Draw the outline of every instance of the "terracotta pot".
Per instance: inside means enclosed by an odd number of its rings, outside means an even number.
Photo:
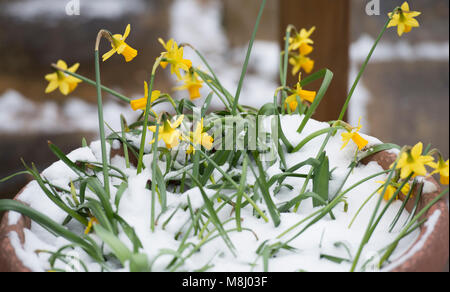
[[[449,257],[449,211],[446,199],[442,199],[429,210],[424,217],[428,218],[439,210],[440,215],[432,231],[427,230],[426,223],[421,228],[421,233],[416,243],[398,261],[391,264],[386,271],[401,272],[442,272]],[[22,243],[24,242],[24,228],[30,228],[31,221],[27,218],[22,217],[16,225],[8,226],[8,213],[6,213],[0,225],[0,272],[30,272],[17,257],[9,239],[8,234],[13,231],[16,231]],[[384,169],[388,169],[397,157],[395,155],[387,152],[382,152],[362,161],[367,164],[372,161],[379,163]],[[419,210],[425,206],[432,200],[439,195],[440,191],[436,191],[435,193],[423,195],[419,206]],[[440,188],[436,181],[430,177],[430,181]],[[410,212],[413,207],[412,204],[408,204],[407,208]],[[16,198],[20,195],[19,193]]]

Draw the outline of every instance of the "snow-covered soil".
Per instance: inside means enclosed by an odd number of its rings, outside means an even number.
[[[387,176],[383,175],[363,184],[350,192],[346,196],[348,211],[344,212],[344,203],[339,204],[333,211],[337,220],[332,220],[328,215],[290,243],[298,251],[294,252],[283,251],[277,254],[276,258],[270,260],[269,271],[349,271],[351,263],[336,264],[319,256],[323,254],[346,258],[350,257],[344,248],[336,247],[336,243],[343,242],[348,246],[352,255],[356,253],[376,203],[378,196],[372,199],[357,219],[351,229],[347,227],[361,204],[381,185],[376,181],[385,180]],[[254,217],[252,207],[248,206],[242,210],[242,226],[255,232],[229,232],[232,242],[238,247],[236,258],[230,253],[222,238],[218,237],[202,247],[200,251],[186,261],[180,270],[196,270],[211,262],[213,266],[211,271],[262,271],[262,260],[256,256],[256,250],[265,240],[274,243],[279,235],[288,228],[319,209],[312,207],[312,201],[309,199],[302,202],[297,213],[282,213],[281,218],[281,225],[275,228],[273,223]],[[167,225],[158,224],[153,234],[150,229],[151,191],[146,188],[147,182],[152,176],[149,166],[141,175],[136,175],[136,169],[125,169],[124,158],[114,157],[111,163],[125,171],[129,178],[129,187],[123,196],[117,212],[135,229],[144,246],[143,251],[151,262],[163,248],[176,250],[181,242],[175,238],[178,231],[185,231],[185,223],[190,219],[189,210],[179,209]],[[43,253],[35,254],[36,249],[55,251],[68,243],[65,239],[59,238],[52,235],[37,224],[32,222],[31,230],[25,230],[25,245],[21,247],[16,233],[11,233],[10,237],[19,257],[27,267],[35,271],[49,270],[48,255]],[[336,168],[332,174],[329,191],[332,195],[343,181],[356,149],[354,143],[341,151],[342,141],[339,133],[329,141],[326,151],[330,159],[330,169]],[[398,201],[389,208],[362,255],[361,262],[366,261],[395,239],[408,214],[404,212],[394,232],[388,233],[388,227],[402,204]],[[48,199],[40,189],[36,182],[32,182],[21,195],[19,199],[49,216],[58,223],[62,223],[66,215]],[[282,129],[292,144],[296,144],[311,133],[329,126],[311,119],[301,135],[296,130],[302,119],[298,115],[282,117]],[[165,222],[176,208],[186,206],[189,197],[194,209],[202,207],[204,203],[198,188],[194,188],[182,194],[168,193],[168,210],[160,217],[159,222]],[[60,161],[44,171],[43,175],[53,184],[67,188],[69,182],[78,176]],[[324,137],[322,136],[313,140],[300,151],[293,154],[286,153],[288,168],[310,157],[315,157]],[[344,190],[361,180],[383,170],[377,163],[373,162],[366,165],[359,165],[353,172],[345,185]],[[77,149],[68,156],[73,160],[101,161],[99,142],[93,142],[90,147]],[[286,183],[294,186],[294,190],[284,189],[277,195],[273,197],[275,204],[280,204],[297,196],[304,181],[304,178],[287,178]],[[417,238],[420,232],[416,231],[401,241],[393,259],[404,253]],[[80,249],[76,249],[76,254],[80,256],[90,269],[95,271],[101,269]],[[153,266],[153,271],[161,271],[173,257],[166,256],[160,258]],[[234,216],[231,207],[227,206],[218,213],[223,223]],[[281,172],[278,163],[266,170],[269,177]],[[72,222],[67,227],[78,234],[83,232],[82,226]],[[121,230],[118,237],[131,248],[132,244]],[[369,141],[369,147],[381,143],[377,139],[364,135]],[[9,218],[10,225],[16,223],[20,215],[12,213]],[[235,221],[231,220],[224,225],[226,230],[235,228]],[[200,241],[198,237],[192,235],[186,240],[195,244]],[[255,181],[254,175],[250,171],[247,178],[250,185]],[[299,231],[299,227],[280,240],[285,240]],[[296,172],[307,173],[310,167],[303,167]],[[144,160],[148,166],[153,158],[149,155]],[[159,203],[155,204],[157,215],[161,211]],[[257,202],[264,212],[264,202]],[[208,196],[214,195],[215,191],[207,191]],[[111,269],[116,270],[117,266],[111,263]],[[112,185],[118,184],[113,178]],[[240,171],[239,167],[231,171]],[[92,192],[87,196],[95,196]],[[273,186],[270,191],[273,195]],[[111,199],[114,203],[114,194]]]

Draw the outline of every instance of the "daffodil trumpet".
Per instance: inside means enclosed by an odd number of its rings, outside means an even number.
[[[112,48],[109,52],[105,53],[102,57],[103,61],[104,62],[114,55],[116,53],[123,56],[126,62],[130,62],[136,57],[138,53],[135,49],[130,46],[125,42],[129,35],[131,30],[131,26],[132,25],[128,24],[123,35],[119,34],[112,34],[108,31],[104,30],[101,31],[101,37],[104,37],[109,40]]]
[[[189,92],[189,96],[191,101],[198,99],[201,97],[200,89],[203,87],[203,82],[199,77],[197,73],[191,68],[180,81],[183,81],[184,85],[175,88],[176,91],[186,90]]]
[[[359,151],[361,151],[369,142],[360,135],[359,132],[362,128],[361,122],[362,116],[359,120],[358,125],[357,127],[353,127],[349,125],[346,128],[347,132],[345,132],[341,134],[343,142],[343,145],[341,149],[344,149],[349,143],[351,139],[357,146]]]

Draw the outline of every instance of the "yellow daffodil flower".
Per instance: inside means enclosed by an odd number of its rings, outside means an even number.
[[[143,98],[131,101],[130,105],[134,111],[139,110],[145,110],[147,105],[148,99],[148,86],[147,82],[144,82],[145,88],[145,97]],[[160,91],[156,90],[152,92],[151,99],[150,103],[152,103],[160,97],[161,93]]]
[[[293,75],[297,75],[298,72],[302,69],[307,73],[309,74],[314,68],[314,61],[310,59],[310,58],[303,55],[293,55],[289,60],[290,64],[293,66],[292,73]]]
[[[88,223],[87,229],[86,227],[84,234],[85,232],[85,235],[89,234],[91,232],[93,225],[94,224],[98,224],[99,222],[95,217],[91,217]]]
[[[210,136],[209,135],[208,133],[204,132],[204,120],[202,117],[201,121],[197,125],[196,130],[192,133],[191,131],[191,141],[193,145],[191,145],[187,151],[187,154],[195,153],[195,146],[200,145],[202,145],[205,149],[210,150],[213,146],[214,139]]]
[[[161,124],[159,130],[158,141],[162,140],[165,142],[167,149],[171,149],[179,145],[179,143],[181,136],[181,132],[177,129],[181,124],[184,118],[184,115],[182,115],[173,123],[172,123],[168,120],[164,121],[162,126]],[[152,126],[148,128],[150,129],[149,130],[154,133],[156,132],[156,126]],[[155,141],[150,142],[154,144]]]
[[[436,170],[432,172],[431,175],[438,173],[440,174],[440,181],[442,185],[449,185],[449,160],[448,160],[445,162],[440,156],[438,163],[432,162],[428,163],[427,165],[435,169]]]
[[[49,83],[44,93],[50,93],[59,88],[60,92],[66,96],[75,90],[79,83],[83,82],[82,81],[61,71],[57,71],[54,73],[45,75],[45,79],[50,82]],[[59,60],[57,63],[57,67],[70,72],[75,73],[81,64],[77,63],[70,67],[69,69],[65,61]]]
[[[400,37],[405,33],[407,33],[411,31],[413,27],[419,27],[420,25],[418,21],[414,17],[420,16],[421,12],[411,11],[408,3],[404,2],[398,10],[393,13],[389,13],[389,16],[391,19],[387,27],[393,27],[397,26],[397,32]]]
[[[138,53],[137,50],[136,50],[131,47],[125,42],[130,33],[131,29],[131,28],[130,24],[128,24],[124,33],[124,35],[118,34],[113,35],[111,36],[112,40],[111,44],[112,48],[113,49],[103,55],[103,61],[105,61],[110,58],[110,57],[116,53],[124,56],[126,62],[130,62],[131,61],[136,57]]]
[[[312,27],[308,32],[306,29],[301,29],[300,33],[297,33],[295,37],[291,38],[290,37],[289,44],[290,42],[289,51],[299,50],[301,55],[305,56],[309,54],[313,51],[313,47],[310,45],[314,44],[314,42],[310,37],[313,33],[315,31],[316,27]]]
[[[185,59],[183,59],[184,53],[184,47],[179,47],[177,43],[171,38],[166,44],[161,38],[159,41],[165,49],[167,51],[162,53],[162,56],[168,61],[161,62],[160,65],[165,69],[171,63],[171,74],[176,74],[179,80],[183,79],[182,78],[180,73],[180,69],[186,72],[189,72],[189,70],[192,66],[192,61]]]
[[[316,92],[314,91],[303,90],[302,86],[301,85],[301,73],[299,77],[299,81],[297,84],[294,94],[290,95],[285,101],[285,105],[287,108],[288,104],[291,110],[291,111],[295,111],[297,109],[298,105],[297,96],[299,97],[302,102],[307,101],[311,103],[313,103],[315,99],[316,95]]]
[[[387,187],[386,191],[384,194],[384,199],[385,201],[389,201],[394,195],[397,191],[399,187],[397,187],[391,184],[390,183]],[[409,192],[411,188],[410,184],[408,183],[407,182],[403,188],[402,187],[401,193],[404,193],[402,194],[407,195]],[[378,192],[380,194],[382,194],[384,189],[385,188],[381,188]],[[376,182],[384,185],[387,182],[383,181]],[[397,200],[398,198],[398,197],[394,199]]]
[[[190,100],[195,100],[201,97],[200,90],[203,86],[203,81],[199,78],[197,73],[193,72],[188,72],[182,80],[184,83],[184,85],[175,88],[175,90],[188,90],[190,95]]]
[[[412,149],[406,151],[401,154],[400,159],[397,165],[397,169],[401,169],[400,177],[403,179],[407,178],[411,173],[414,173],[413,177],[420,176],[426,176],[427,172],[425,165],[428,165],[434,161],[433,157],[428,155],[422,156],[423,146],[422,142],[417,143]]]
[[[346,133],[342,133],[342,139],[344,143],[341,149],[341,150],[345,148],[351,140],[358,146],[358,150],[361,151],[368,143],[368,141],[361,136],[358,132],[362,129],[361,121],[360,117],[357,127],[349,127],[348,132]]]

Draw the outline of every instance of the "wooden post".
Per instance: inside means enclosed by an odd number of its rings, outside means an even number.
[[[294,24],[299,31],[302,27],[308,29],[314,26],[317,28],[311,38],[315,41],[314,50],[310,57],[316,62],[314,72],[321,69],[327,68],[334,72],[334,79],[324,99],[316,112],[315,118],[322,121],[336,120],[339,116],[339,114],[348,94],[349,58],[350,26],[350,7],[349,0],[279,0],[280,6],[280,33],[283,37],[280,38],[280,42],[284,51],[284,38],[286,27],[290,24]],[[298,76],[293,76],[289,73],[288,84],[293,85],[298,81]],[[317,85],[305,89],[318,89],[320,84]]]

